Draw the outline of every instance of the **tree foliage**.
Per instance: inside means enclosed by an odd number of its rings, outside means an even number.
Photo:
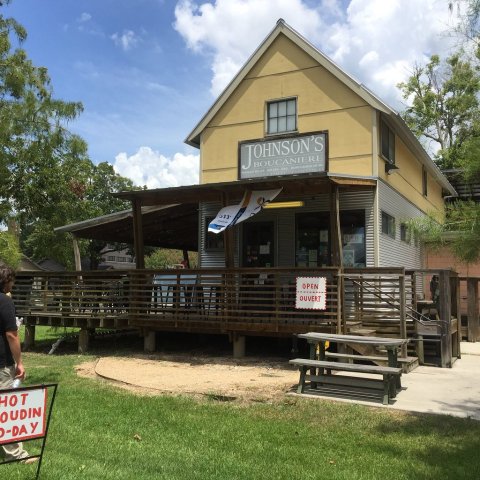
[[[435,160],[441,168],[457,169],[462,173],[464,183],[480,183],[480,177],[480,44],[480,0],[451,0],[448,7],[458,15],[458,23],[455,32],[463,41],[463,49],[443,61],[436,55],[432,56],[428,65],[415,67],[410,77],[406,82],[399,84],[403,96],[409,103],[404,113],[404,119],[413,132],[420,138],[433,142],[433,147],[436,151]],[[448,244],[455,256],[468,264],[480,260],[480,204],[473,202],[457,201],[448,205],[443,220],[432,216],[426,219],[410,220],[409,225],[416,235],[434,247]]]
[[[415,67],[411,76],[407,81],[398,85],[405,100],[410,101],[403,114],[404,119],[409,127],[417,136],[433,143],[437,163],[444,168],[450,168],[457,167],[462,160],[464,142],[480,132],[480,123],[479,106],[480,78],[477,71],[468,60],[462,59],[461,54],[457,53],[448,58],[442,63],[437,55],[433,55],[427,65]]]
[[[480,260],[480,247],[479,243],[480,233],[480,208],[479,204],[472,201],[457,201],[457,202],[447,205],[445,218],[443,221],[432,214],[423,218],[416,218],[409,221],[408,225],[410,229],[418,238],[427,243],[432,250],[436,250],[447,245],[456,258],[466,263],[472,263]]]
[[[0,15],[0,223],[7,223],[13,217],[20,228],[20,244],[26,254],[37,259],[48,257],[73,267],[73,251],[67,235],[53,232],[55,227],[128,208],[128,204],[110,197],[109,192],[134,188],[132,182],[116,174],[111,165],[104,163],[95,166],[89,158],[85,141],[68,130],[68,124],[83,111],[82,103],[68,102],[54,98],[52,85],[46,68],[33,66],[22,46],[28,36],[26,30],[13,19]],[[91,255],[96,256],[102,244],[89,245]],[[86,251],[85,241],[82,248]]]
[[[457,15],[458,22],[453,31],[468,42],[472,42],[478,46],[479,44],[480,20],[480,0],[451,0],[448,5],[449,11]]]
[[[182,263],[183,259],[183,253],[181,250],[171,249],[157,248],[152,253],[145,257],[145,262],[146,268],[155,269],[159,269],[168,268],[174,265],[178,265]],[[198,261],[198,256],[197,252],[189,252],[189,262],[191,268],[196,268]]]
[[[14,234],[4,231],[0,232],[0,262],[8,265],[16,269],[19,265],[21,261],[22,256],[18,242]]]

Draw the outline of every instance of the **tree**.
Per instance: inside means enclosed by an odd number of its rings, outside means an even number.
[[[50,200],[48,188],[61,173],[58,168],[66,157],[74,159],[86,153],[86,143],[71,134],[65,127],[66,123],[75,118],[82,110],[82,105],[77,102],[65,102],[53,98],[52,89],[46,68],[34,66],[20,46],[25,41],[27,34],[24,28],[13,19],[0,15],[0,173],[2,180],[0,187],[0,210],[2,219],[15,216],[21,224],[35,216],[38,209]]]
[[[57,208],[49,209],[48,214],[40,218],[23,232],[25,249],[26,253],[34,258],[52,257],[71,268],[73,267],[73,255],[71,235],[55,232],[54,228],[62,225],[112,213],[129,208],[129,203],[112,197],[110,192],[124,191],[134,188],[131,180],[116,174],[112,166],[105,162],[95,165],[89,161],[84,161],[76,171],[75,176],[71,176],[73,172],[68,168],[64,168],[65,179],[59,179],[59,184],[65,191],[57,204]],[[89,240],[80,241],[81,254],[89,259],[91,268],[96,269],[101,260],[101,253],[107,245],[107,241]],[[115,243],[115,250],[125,249],[125,244]]]
[[[4,231],[0,233],[0,262],[8,265],[13,268],[17,268],[20,263],[22,255],[19,247],[18,242],[15,236],[8,232]]]
[[[145,262],[146,268],[153,269],[159,269],[168,268],[174,265],[180,265],[183,260],[183,252],[180,250],[159,248],[154,250],[151,254],[145,257]],[[196,268],[198,261],[198,252],[189,252],[189,262],[191,268]]]
[[[21,48],[27,37],[27,32],[19,23],[0,14],[0,223],[7,223],[13,217],[20,228],[20,243],[25,252],[34,258],[52,257],[68,266],[73,266],[73,251],[66,235],[55,234],[54,227],[127,208],[127,204],[108,195],[110,191],[133,189],[131,181],[115,174],[112,167],[104,162],[95,167],[87,155],[87,143],[67,129],[68,124],[84,110],[80,102],[67,102],[55,99],[46,67],[35,67]],[[102,248],[97,244],[92,251]],[[88,247],[83,243],[84,252]]]
[[[478,46],[479,42],[480,22],[480,0],[450,0],[448,6],[450,12],[457,14],[458,22],[454,30],[454,32],[462,37],[468,42],[473,41]]]
[[[464,142],[480,134],[480,117],[478,96],[480,91],[480,78],[477,71],[468,60],[462,59],[461,54],[457,53],[447,58],[443,64],[437,55],[432,56],[429,63],[425,66],[416,66],[407,82],[398,84],[404,99],[410,102],[403,114],[404,119],[411,130],[420,138],[432,142],[436,162],[443,168],[451,168],[458,167],[466,150],[462,148]]]
[[[461,170],[465,182],[480,181],[480,106],[479,102],[480,84],[479,70],[460,52],[450,56],[443,64],[438,56],[432,56],[430,62],[424,67],[416,67],[408,81],[399,85],[404,98],[410,102],[403,115],[406,123],[419,138],[431,140],[437,149],[435,160],[441,168],[453,168]],[[435,247],[448,244],[456,257],[463,261],[470,263],[480,259],[480,222],[480,204],[458,201],[447,206],[445,218],[441,219],[431,216],[425,219],[417,219],[409,222],[410,229],[424,241]]]

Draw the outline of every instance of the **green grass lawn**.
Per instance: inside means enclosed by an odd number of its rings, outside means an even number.
[[[138,396],[97,381],[78,377],[73,368],[83,361],[94,360],[95,356],[78,356],[71,347],[51,356],[40,353],[25,353],[29,384],[59,382],[59,387],[40,477],[44,479],[184,480],[281,479],[346,479],[400,479],[480,479],[480,422],[437,415],[414,415],[355,405],[287,397],[275,403],[240,404],[169,396]],[[34,479],[35,466],[11,464],[0,466],[0,479]]]

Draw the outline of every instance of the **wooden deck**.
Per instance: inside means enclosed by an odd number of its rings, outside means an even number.
[[[29,340],[37,325],[77,327],[83,330],[106,329],[139,329],[146,335],[158,331],[170,331],[227,334],[234,338],[246,335],[275,336],[288,336],[309,332],[320,332],[385,336],[393,338],[414,338],[421,318],[416,310],[417,287],[415,274],[401,269],[340,269],[333,267],[319,269],[298,268],[151,270],[72,272],[19,272],[13,293],[18,315],[24,318]],[[299,276],[326,277],[327,293],[325,310],[295,309],[296,280]],[[406,348],[401,355],[407,358]]]

